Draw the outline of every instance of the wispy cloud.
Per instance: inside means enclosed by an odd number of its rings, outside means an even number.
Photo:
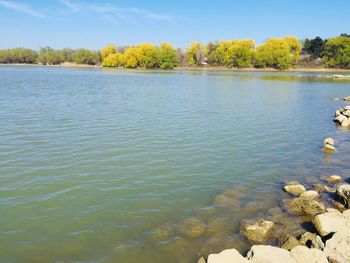
[[[70,10],[74,12],[79,12],[81,10],[81,6],[78,4],[72,2],[68,0],[59,0],[59,2],[60,2],[64,5]]]
[[[57,0],[60,2],[67,8],[72,12],[78,12],[82,11],[95,13],[100,14],[103,19],[116,22],[117,20],[121,20],[126,21],[132,23],[136,23],[133,18],[137,16],[152,20],[165,21],[170,22],[176,20],[176,17],[167,15],[154,13],[147,10],[131,7],[126,8],[122,8],[113,4],[107,3],[94,3],[86,4],[74,2],[70,0]]]
[[[24,4],[16,3],[16,2],[0,0],[0,6],[17,11],[23,13],[30,15],[35,17],[44,18],[45,16],[39,12]]]

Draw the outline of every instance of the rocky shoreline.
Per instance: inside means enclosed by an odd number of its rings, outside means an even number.
[[[201,257],[197,263],[247,263],[251,262],[256,263],[302,263],[306,262],[311,263],[350,263],[350,182],[349,178],[343,178],[338,175],[331,175],[320,178],[325,184],[316,183],[310,186],[306,186],[296,181],[291,181],[284,185],[283,190],[289,194],[291,198],[282,200],[280,205],[282,209],[291,215],[298,215],[304,224],[308,225],[309,231],[305,231],[296,235],[290,235],[285,233],[285,219],[283,220],[278,216],[278,212],[269,211],[267,217],[257,220],[243,221],[241,225],[241,234],[247,238],[253,245],[244,257],[239,251],[234,248],[224,250],[217,254],[210,254],[207,259]],[[350,106],[346,106],[336,111],[335,120],[341,127],[350,128]],[[327,153],[331,153],[336,151],[333,138],[327,138],[324,142],[323,150]],[[279,238],[279,247],[276,246],[266,245],[271,238]],[[326,195],[327,197],[327,203],[321,198]],[[346,97],[343,101],[350,101],[350,97]]]

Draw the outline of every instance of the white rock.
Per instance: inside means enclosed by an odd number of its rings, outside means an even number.
[[[336,110],[335,115],[336,117],[340,115],[341,115],[340,111],[338,110]]]
[[[339,122],[341,124],[344,120],[348,119],[343,115],[341,114],[338,116],[336,116],[335,121]]]
[[[310,191],[303,192],[300,196],[300,198],[309,198],[314,199],[318,197],[319,196],[318,192],[313,190],[308,190]]]
[[[228,249],[223,251],[218,254],[211,254],[209,255],[207,263],[248,263],[249,261],[245,258],[235,249]]]
[[[302,193],[306,191],[305,187],[299,183],[297,182],[292,182],[288,183],[285,187],[284,185],[284,190],[289,193],[293,195],[299,196]]]
[[[350,110],[350,105],[348,105],[344,107],[344,110]]]
[[[341,124],[342,127],[349,127],[350,125],[350,120],[347,118],[343,120]]]
[[[331,138],[326,138],[324,141],[324,145],[329,144],[330,145],[334,145],[334,140]]]
[[[329,262],[344,263],[349,263],[350,261],[350,230],[349,228],[345,230],[335,233],[332,238],[326,241],[326,244],[324,250],[325,255],[329,258]]]
[[[296,262],[290,255],[288,250],[283,249],[275,247],[264,245],[254,245],[250,250],[247,255],[249,262],[256,263],[296,263]]]
[[[346,224],[346,220],[344,216],[341,214],[336,213],[332,212],[327,212],[325,213],[316,215],[313,219],[312,221],[317,230],[321,236],[325,236],[333,232],[343,231],[343,230],[347,228]]]
[[[350,117],[350,110],[347,110],[342,113],[342,114],[347,117]]]
[[[297,246],[290,251],[290,256],[298,263],[328,263],[328,261],[326,256],[321,250],[313,248],[310,249],[304,246]]]
[[[350,96],[346,97],[345,96],[344,101],[350,101]]]

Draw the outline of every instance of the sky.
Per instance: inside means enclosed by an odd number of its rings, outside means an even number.
[[[205,43],[212,41],[230,39],[254,39],[258,44],[270,37],[295,36],[301,39],[319,36],[326,38],[333,37],[343,33],[350,33],[350,0],[209,0],[100,0],[35,0],[0,0],[0,49],[8,48],[21,47],[36,49],[47,46],[58,49],[67,47],[97,49],[112,43],[118,46],[125,46],[145,42],[157,44],[166,41],[177,47],[185,48],[190,42],[195,40]]]

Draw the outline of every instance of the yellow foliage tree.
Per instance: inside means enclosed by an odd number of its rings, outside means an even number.
[[[110,54],[114,54],[118,53],[117,47],[116,46],[112,44],[113,45],[107,45],[106,47],[102,48],[100,52],[102,61]]]

